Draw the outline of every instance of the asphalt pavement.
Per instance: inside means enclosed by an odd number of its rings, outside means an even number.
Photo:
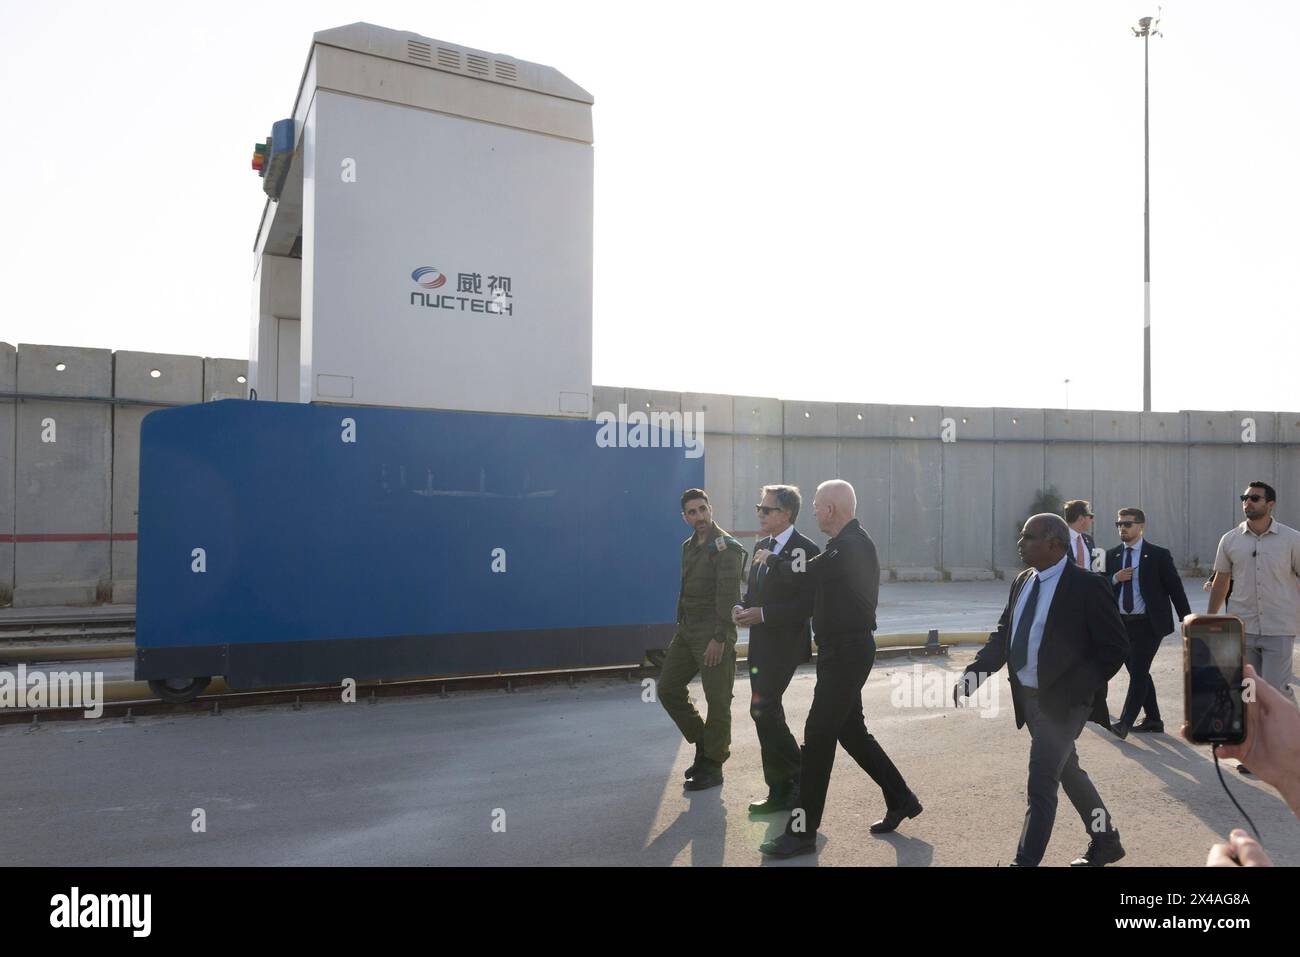
[[[740,673],[732,705],[733,749],[722,788],[691,794],[682,790],[683,772],[693,756],[647,686],[618,679],[506,691],[479,691],[344,704],[275,705],[208,714],[47,723],[38,728],[1,726],[0,845],[13,865],[438,865],[761,865],[757,846],[784,824],[780,817],[749,819],[745,805],[764,794],[757,742],[748,713],[748,678]],[[881,793],[844,752],[838,753],[817,854],[774,866],[994,866],[1012,860],[1024,812],[1029,735],[1014,726],[1008,685],[1002,676],[969,707],[954,710],[947,692],[975,649],[960,646],[949,659],[880,659],[863,693],[868,724],[926,808],[892,835],[874,837],[867,828],[884,810]],[[1129,856],[1118,865],[1201,865],[1210,844],[1242,821],[1216,777],[1209,750],[1168,735],[1132,735],[1122,742],[1091,723],[1078,740],[1079,757],[1114,816]],[[905,620],[943,625],[935,615],[953,613],[952,629],[991,625],[983,601],[999,609],[1006,583],[889,585],[881,595],[898,609],[909,604],[897,590],[916,590]],[[1274,790],[1225,764],[1226,782],[1262,831],[1264,843],[1277,863],[1300,864],[1300,826]],[[1169,637],[1152,671],[1171,732],[1181,711],[1181,657],[1177,639]],[[1088,844],[1082,825],[1063,795],[1045,865],[1064,865]],[[816,676],[809,665],[796,674],[786,698],[788,720],[800,739]],[[1128,680],[1124,670],[1111,684],[1111,713],[1117,713]],[[692,694],[703,708],[698,680]]]

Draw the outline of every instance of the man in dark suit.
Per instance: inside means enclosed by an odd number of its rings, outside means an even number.
[[[1028,805],[1014,864],[1018,866],[1038,866],[1045,852],[1055,819],[1059,787],[1063,787],[1091,839],[1087,850],[1070,866],[1101,866],[1119,860],[1125,853],[1106,806],[1078,761],[1074,743],[1086,722],[1097,690],[1116,673],[1128,656],[1128,640],[1113,597],[1102,576],[1083,571],[1069,556],[1069,528],[1060,516],[1044,513],[1029,518],[1018,541],[1021,557],[1031,567],[1016,578],[997,628],[953,689],[954,704],[973,693],[980,683],[1007,664],[1017,727],[1028,725],[1031,736],[1028,783]]]
[[[1068,554],[1072,562],[1084,570],[1092,571],[1094,540],[1091,534],[1095,517],[1090,503],[1086,500],[1077,499],[1066,502],[1063,507],[1064,520],[1069,528],[1070,541]],[[1108,685],[1104,683],[1095,695],[1089,719],[1109,730],[1111,726],[1110,716],[1107,704]]]
[[[1163,732],[1164,728],[1150,671],[1152,662],[1163,638],[1176,628],[1170,612],[1171,601],[1180,620],[1191,613],[1189,601],[1169,550],[1144,540],[1145,515],[1142,509],[1130,507],[1119,509],[1116,524],[1122,543],[1106,553],[1106,574],[1113,588],[1129,638],[1130,654],[1127,663],[1130,682],[1119,720],[1109,727],[1122,740],[1130,732]],[[1139,709],[1145,712],[1145,720],[1135,725]]]
[[[830,537],[823,552],[802,565],[757,548],[755,559],[769,565],[769,572],[784,579],[804,579],[814,591],[813,623],[818,646],[817,679],[805,729],[805,740],[800,777],[800,797],[783,834],[759,847],[763,854],[780,857],[814,852],[838,742],[882,790],[886,805],[885,817],[870,826],[872,834],[895,830],[902,821],[922,813],[922,806],[884,750],[865,727],[861,694],[874,662],[876,616],[880,571],[875,545],[855,517],[856,497],[852,486],[844,480],[830,480],[819,485],[813,503],[819,529]]]
[[[1096,545],[1091,534],[1095,517],[1090,503],[1085,500],[1072,500],[1065,503],[1063,509],[1064,519],[1070,530],[1069,556],[1080,567],[1090,571],[1092,565],[1092,551]]]
[[[782,579],[772,575],[768,567],[756,561],[750,565],[746,598],[732,610],[736,625],[749,627],[748,660],[752,698],[751,713],[759,740],[765,781],[769,790],[765,799],[749,804],[750,814],[765,814],[792,809],[797,798],[801,757],[799,746],[786,721],[781,699],[797,667],[811,658],[811,631],[809,621],[813,608],[813,595],[798,576]],[[756,546],[783,559],[807,561],[820,553],[819,547],[793,527],[802,505],[798,487],[786,485],[764,486],[761,503],[756,506],[760,528],[765,536]]]

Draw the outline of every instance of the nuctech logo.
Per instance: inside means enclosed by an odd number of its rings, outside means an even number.
[[[514,301],[513,284],[511,276],[470,272],[458,272],[455,293],[439,293],[416,291],[409,291],[409,305],[433,309],[481,313],[513,317]],[[411,277],[418,285],[429,290],[441,289],[447,282],[448,276],[435,267],[421,266],[412,271]]]
[[[435,267],[427,266],[422,266],[415,269],[411,275],[412,279],[424,288],[434,289],[442,287],[446,282],[447,277]]]

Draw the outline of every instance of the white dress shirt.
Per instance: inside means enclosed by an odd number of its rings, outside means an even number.
[[[1027,661],[1017,674],[1022,685],[1032,688],[1038,688],[1038,673],[1037,660],[1049,611],[1066,562],[1074,562],[1070,556],[1064,556],[1056,564],[1041,572],[1034,570],[1022,586],[1011,623],[1011,640],[1013,641],[1021,616],[1034,585],[1035,579],[1039,582],[1039,590],[1028,637]]]
[[[779,553],[786,545],[794,532],[794,526],[790,525],[784,531],[774,538],[773,544],[769,550],[775,554]]]

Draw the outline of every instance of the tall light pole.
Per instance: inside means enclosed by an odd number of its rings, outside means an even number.
[[[1143,411],[1151,411],[1151,337],[1150,264],[1150,225],[1149,126],[1149,39],[1151,35],[1159,36],[1159,18],[1143,17],[1133,29],[1134,35],[1144,40],[1144,356]]]

